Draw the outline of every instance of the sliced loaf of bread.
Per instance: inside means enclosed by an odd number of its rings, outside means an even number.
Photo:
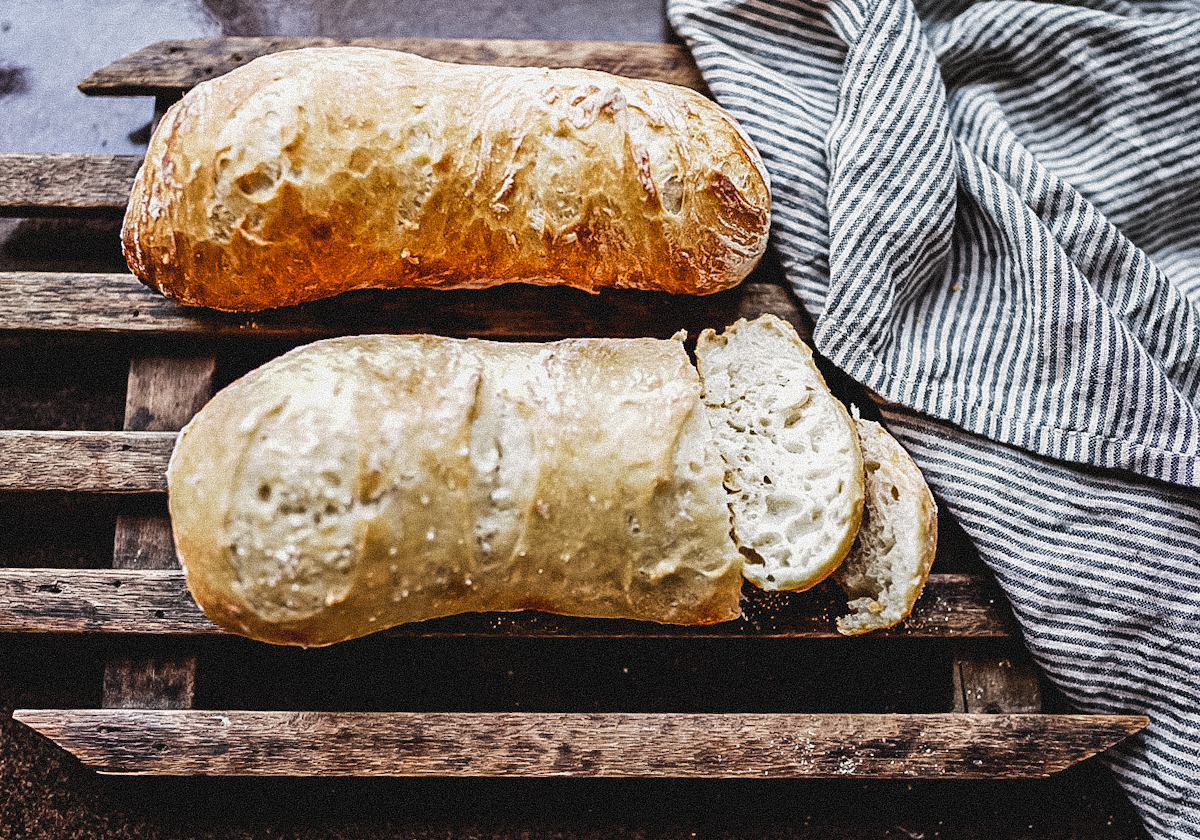
[[[696,353],[705,404],[714,436],[725,463],[725,485],[730,497],[735,541],[746,558],[744,576],[759,587],[774,590],[804,590],[826,578],[849,552],[859,527],[864,501],[864,474],[857,433],[846,409],[830,392],[813,359],[812,352],[787,322],[769,314],[751,321],[740,320],[721,335],[706,329],[698,338]]]

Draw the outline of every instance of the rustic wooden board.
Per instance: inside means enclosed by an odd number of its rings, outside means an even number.
[[[17,710],[13,718],[37,730],[101,772],[125,774],[299,776],[569,776],[751,778],[794,777],[843,778],[1042,778],[1103,751],[1148,724],[1142,716],[899,714],[792,714],[312,713],[252,711]]]
[[[195,356],[180,356],[160,355],[137,357],[131,360],[127,381],[124,431],[179,431],[208,402],[214,390],[216,358],[211,352]]]
[[[731,290],[707,296],[684,296],[614,289],[594,295],[574,289],[513,284],[484,290],[447,291],[418,289],[352,292],[326,301],[250,314],[234,314],[178,305],[138,282],[132,275],[31,272],[0,272],[0,330],[17,330],[154,335],[311,340],[332,336],[373,333],[426,333],[493,338],[560,338],[581,336],[666,337],[683,328],[694,334],[704,327],[723,328],[738,318],[774,312],[804,330],[806,317],[792,292],[773,283],[745,282]]]
[[[141,156],[1,153],[0,158],[0,216],[24,217],[48,215],[120,215],[124,211],[134,178],[142,160]]]
[[[0,569],[0,632],[50,632],[169,633],[201,634],[222,632],[201,613],[186,588],[181,569],[149,570],[110,569],[6,569]]]
[[[1135,717],[1018,715],[705,715],[303,714],[284,712],[190,712],[196,672],[195,656],[181,648],[178,657],[113,656],[105,667],[104,710],[16,713],[105,772],[307,775],[853,776],[1007,778],[1046,775],[1098,752],[1147,723]],[[502,338],[668,335],[683,327],[692,333],[770,310],[804,327],[807,321],[794,296],[776,282],[753,282],[707,299],[631,292],[587,293],[516,285],[481,291],[365,291],[305,306],[251,315],[231,315],[177,306],[125,274],[0,273],[0,330],[305,340],[367,332],[422,332]],[[122,515],[116,527],[113,570],[0,569],[0,631],[192,635],[221,634],[191,600],[173,554],[168,519],[153,515]],[[124,432],[0,432],[0,489],[160,493],[176,427],[203,403],[200,389],[169,384],[178,365],[134,359]],[[793,595],[749,591],[743,620],[702,628],[569,618],[533,612],[457,616],[383,631],[396,637],[759,638],[839,638],[844,646],[870,643],[838,636],[833,622],[845,602],[832,586]],[[133,156],[0,155],[0,215],[119,215],[141,159]],[[353,43],[407,50],[443,60],[510,65],[580,66],[705,88],[685,48],[643,44],[363,39]],[[100,70],[79,86],[89,94],[150,94],[163,106],[198,82],[269,52],[309,45],[343,43],[329,39],[222,39],[158,43]],[[868,636],[1019,640],[1009,609],[990,577],[934,574],[912,617],[895,629]],[[955,659],[956,709],[968,712],[1030,712],[1038,709],[1036,675],[1027,664],[989,657],[964,646]],[[214,368],[207,362],[194,370],[210,383]]]
[[[208,400],[213,392],[216,367],[216,356],[209,353],[197,356],[152,355],[131,358],[127,381],[124,429],[128,431],[179,431]],[[178,650],[166,655],[140,656],[113,655],[106,660],[102,688],[103,708],[182,709],[191,707],[195,690],[196,654],[186,650]],[[115,525],[113,568],[139,570],[177,568],[170,519],[163,514],[118,514]]]
[[[118,515],[114,538],[113,567],[117,569],[163,569],[178,568],[169,517],[164,514],[150,513],[124,513]]]
[[[165,470],[177,436],[174,432],[45,431],[4,430],[0,432],[0,490],[46,490],[109,493],[166,492]]]
[[[102,708],[109,709],[187,709],[192,707],[195,688],[196,654],[187,652],[180,652],[167,656],[134,656],[116,655],[106,658],[102,686]]]
[[[978,714],[1017,713],[1035,713],[1041,711],[1041,691],[1036,668],[1024,650],[1013,651],[1011,655],[987,655],[968,646],[955,646],[952,677],[954,696],[954,711]]]
[[[179,93],[266,54],[305,47],[351,45],[404,51],[443,61],[504,66],[581,67],[632,77],[673,83],[702,91],[707,89],[690,53],[684,46],[658,43],[477,39],[394,38],[364,38],[345,40],[315,37],[227,37],[221,38],[162,41],[130,54],[92,73],[77,86],[87,95],[161,96]]]
[[[203,615],[187,591],[181,569],[146,570],[42,569],[0,569],[0,632],[112,633],[117,634],[223,634]],[[836,633],[835,617],[845,611],[845,600],[832,585],[804,593],[767,593],[747,586],[742,619],[709,626],[677,626],[621,620],[582,619],[532,612],[466,614],[382,630],[384,635],[402,637],[501,637],[678,638],[689,637],[842,638],[847,646],[861,643]],[[980,575],[936,574],[931,577],[911,616],[899,626],[864,637],[952,638],[990,638],[1016,635],[1008,605],[992,580]]]

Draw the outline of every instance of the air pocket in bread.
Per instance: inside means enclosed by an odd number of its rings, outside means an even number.
[[[823,581],[846,556],[858,531],[864,500],[863,462],[853,422],[845,407],[831,394],[813,360],[812,353],[786,321],[768,316],[751,321],[740,320],[721,335],[707,329],[699,337],[695,354],[704,389],[703,400],[726,463],[726,487],[729,492],[736,540],[747,558],[743,574],[754,584],[768,590],[805,590]]]

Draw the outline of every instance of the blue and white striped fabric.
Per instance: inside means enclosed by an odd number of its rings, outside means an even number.
[[[816,348],[841,368],[898,406],[885,416],[1006,589],[1034,656],[1058,686],[1084,711],[1149,714],[1151,727],[1108,754],[1108,760],[1155,838],[1200,837],[1200,124],[1200,4],[1090,0],[1069,3],[873,0],[669,0],[668,15],[688,44],[713,92],[756,141],[772,177],[774,242],[791,282],[816,319]]]

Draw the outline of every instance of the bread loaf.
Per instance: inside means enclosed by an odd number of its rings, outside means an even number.
[[[804,588],[828,574],[852,544],[863,505],[863,463],[849,417],[824,386],[810,352],[787,323],[767,315],[754,322],[740,321],[720,336],[706,331],[698,345],[699,370],[690,363],[679,335],[674,339],[577,339],[545,344],[460,340],[427,336],[364,336],[320,341],[278,357],[219,392],[181,432],[167,472],[176,548],[196,600],[217,625],[273,643],[321,646],[394,625],[467,611],[536,609],[573,615],[698,624],[738,617],[743,576],[767,588]]]
[[[687,623],[713,623],[738,616],[743,563],[731,536],[720,463],[699,404],[699,380],[679,340],[571,340],[548,344],[515,344],[418,336],[366,336],[323,341],[285,354],[219,392],[182,432],[169,466],[170,509],[178,551],[194,598],[215,622],[231,631],[278,643],[322,646],[396,624],[466,611],[537,609],[576,615]]]
[[[244,311],[295,304],[365,287],[480,287],[509,282],[570,285],[588,290],[622,287],[704,294],[730,287],[750,273],[766,246],[770,203],[766,172],[755,150],[730,116],[709,100],[687,89],[578,69],[556,70],[453,65],[386,50],[335,46],[270,54],[193,89],[168,111],[152,137],[128,205],[122,237],[129,267],[142,281],[181,303]]]
[[[877,422],[855,418],[866,470],[865,518],[850,553],[833,577],[850,597],[851,614],[837,618],[839,632],[852,635],[893,626],[908,616],[920,595],[935,557],[937,541],[937,513],[936,504],[920,470],[900,444]]]

